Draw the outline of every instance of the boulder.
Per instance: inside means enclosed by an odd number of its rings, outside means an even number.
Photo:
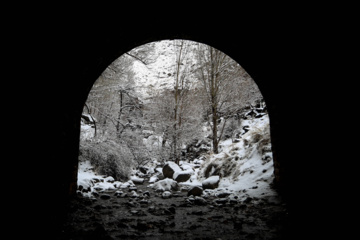
[[[159,180],[159,177],[157,176],[154,176],[150,177],[150,178],[148,182],[150,183],[154,183]]]
[[[162,170],[162,172],[165,178],[173,178],[173,174],[176,172],[180,172],[182,171],[181,168],[175,163],[170,161],[168,162],[167,162],[164,166]]]
[[[188,181],[191,177],[193,173],[193,171],[191,167],[186,165],[187,168],[184,170],[181,169],[176,163],[172,162],[167,162],[164,167],[163,166],[162,172],[165,178],[171,178],[178,182],[184,182]]]
[[[197,196],[195,198],[194,204],[197,205],[207,205],[207,202],[204,198]]]
[[[212,176],[208,178],[202,182],[202,185],[203,189],[214,189],[218,187],[220,181],[220,177],[218,176]]]
[[[135,176],[131,176],[130,178],[133,183],[136,184],[143,184],[144,180],[144,178],[142,178]]]
[[[144,166],[140,166],[139,169],[140,172],[144,174],[148,174],[147,173],[149,169],[148,168]]]
[[[177,182],[185,182],[189,180],[192,174],[192,170],[191,172],[189,171],[181,171],[179,172],[175,172],[173,175],[174,180]]]
[[[172,179],[167,178],[163,180],[161,180],[153,184],[152,187],[155,191],[170,191],[172,190],[177,191],[179,190],[179,186],[177,182]]]
[[[172,162],[168,162],[163,166],[162,171],[162,172],[165,178],[172,178],[174,173],[177,171],[181,171],[180,167],[176,164]]]
[[[102,199],[107,200],[111,198],[112,197],[108,194],[103,194],[99,197]]]
[[[188,196],[192,196],[190,195],[197,196],[201,196],[203,191],[203,190],[202,188],[198,186],[193,186],[195,187],[190,188],[188,192]]]

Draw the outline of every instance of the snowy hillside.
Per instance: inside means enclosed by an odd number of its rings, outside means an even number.
[[[155,49],[156,61],[152,63],[145,65],[139,61],[135,61],[132,67],[135,74],[135,79],[136,89],[140,94],[143,100],[145,100],[153,95],[157,91],[165,89],[169,89],[173,88],[174,80],[174,75],[176,71],[175,65],[176,61],[176,50],[172,41],[160,41],[154,43]],[[188,53],[186,60],[191,62],[195,59],[191,57],[191,53]]]

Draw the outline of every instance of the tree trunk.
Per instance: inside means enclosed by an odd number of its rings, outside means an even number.
[[[213,126],[212,130],[213,134],[213,152],[216,154],[218,154],[218,142],[219,144],[217,133],[217,120],[218,120],[216,108],[214,107],[212,107],[212,120]]]
[[[120,89],[120,100],[119,105],[120,103],[120,108],[118,116],[118,120],[117,125],[116,127],[118,136],[120,137],[120,123],[121,117],[123,106],[123,93]]]
[[[179,90],[179,79],[180,71],[181,59],[183,47],[184,42],[182,40],[181,43],[179,52],[179,56],[177,60],[177,64],[175,84],[174,98],[175,102],[174,115],[174,122],[173,129],[174,127],[173,140],[173,144],[174,150],[173,148],[174,159],[175,163],[179,164],[180,159],[179,158],[177,149],[178,139],[178,131],[177,126],[178,122],[179,98],[180,97]]]
[[[217,133],[217,129],[218,125],[217,120],[218,120],[217,111],[217,84],[216,73],[215,58],[213,50],[213,48],[210,48],[211,69],[210,70],[210,90],[211,98],[212,116],[213,130],[212,128],[213,136],[213,151],[216,155],[218,152],[218,142],[219,144]]]

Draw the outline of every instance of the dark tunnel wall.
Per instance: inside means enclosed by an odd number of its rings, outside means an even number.
[[[346,150],[334,156],[335,150],[341,148],[339,142],[348,145],[349,138],[334,136],[338,132],[350,132],[341,121],[352,119],[353,111],[346,111],[343,107],[356,101],[341,102],[341,93],[349,96],[355,77],[346,78],[343,74],[353,69],[346,55],[355,52],[350,44],[353,40],[351,15],[338,5],[294,4],[256,3],[256,7],[250,9],[241,3],[235,6],[227,3],[208,4],[210,8],[195,9],[194,4],[164,4],[156,8],[155,3],[151,2],[152,8],[138,5],[134,8],[131,4],[113,6],[96,2],[83,4],[80,9],[72,5],[37,6],[32,3],[33,10],[20,5],[12,9],[4,20],[2,31],[3,49],[3,95],[7,98],[3,102],[3,128],[10,136],[5,136],[3,171],[11,177],[11,184],[4,179],[3,184],[12,191],[4,191],[5,208],[12,206],[11,216],[3,222],[13,224],[10,234],[17,235],[21,233],[35,236],[39,239],[54,239],[53,235],[39,238],[49,230],[58,230],[59,223],[69,210],[67,206],[70,194],[74,192],[79,148],[80,116],[84,102],[94,82],[105,68],[115,59],[128,50],[151,41],[180,38],[202,42],[217,48],[238,62],[252,77],[260,88],[268,107],[270,117],[271,137],[276,168],[276,181],[281,193],[287,200],[292,225],[297,228],[295,234],[303,235],[303,240],[317,233],[320,240],[326,235],[332,236],[337,229],[343,239],[349,228],[339,229],[339,225],[347,225],[349,218],[339,217],[338,213],[354,213],[342,209],[345,205],[353,207],[347,202],[353,191],[342,194],[342,187],[356,181],[340,183],[338,174],[349,175],[349,169],[357,170],[351,164],[355,158],[346,158],[343,152],[357,152],[348,146],[344,146]],[[89,5],[95,6],[95,11],[89,11]],[[321,228],[318,222],[325,223]],[[342,13],[350,17],[343,18]],[[334,212],[336,207],[341,209]],[[327,123],[335,119],[334,123]]]

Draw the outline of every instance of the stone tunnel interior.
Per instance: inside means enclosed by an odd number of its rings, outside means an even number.
[[[215,36],[209,32],[204,32],[189,28],[181,28],[171,31],[164,31],[160,28],[155,28],[150,31],[129,31],[125,29],[108,37],[101,36],[102,28],[87,28],[89,29],[73,33],[71,38],[65,38],[59,45],[50,46],[55,50],[51,53],[59,57],[52,64],[57,73],[52,75],[54,84],[49,87],[45,98],[53,103],[51,109],[56,109],[56,114],[52,113],[46,117],[51,116],[57,127],[50,133],[44,130],[43,139],[52,139],[52,144],[45,143],[47,156],[39,164],[46,163],[54,170],[49,177],[54,179],[49,186],[44,186],[48,191],[49,200],[41,200],[46,210],[42,211],[45,216],[38,224],[43,224],[56,231],[58,226],[67,210],[67,202],[75,196],[77,175],[80,129],[80,119],[84,104],[95,81],[111,62],[124,53],[140,45],[155,41],[167,39],[185,39],[207,44],[219,49],[240,64],[254,79],[266,101],[271,123],[270,127],[272,147],[274,162],[275,185],[279,193],[288,201],[289,213],[298,206],[298,200],[294,201],[292,190],[294,186],[293,178],[299,174],[299,170],[294,170],[294,162],[301,158],[293,155],[294,143],[299,142],[300,138],[289,133],[289,129],[294,129],[294,122],[288,120],[298,115],[291,102],[299,96],[297,92],[284,91],[284,86],[288,86],[294,67],[288,57],[289,51],[282,43],[280,37],[259,41],[265,34],[257,31],[250,31],[246,38],[230,31],[222,31],[220,36]]]

